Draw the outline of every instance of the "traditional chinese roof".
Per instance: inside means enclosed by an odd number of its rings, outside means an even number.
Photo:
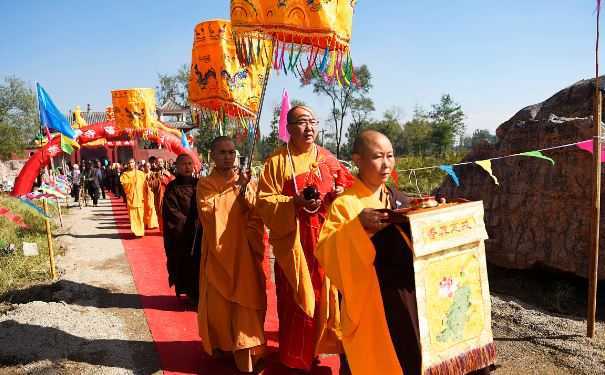
[[[90,111],[91,112],[82,111],[81,114],[82,118],[85,120],[88,125],[91,125],[97,123],[106,122],[107,120],[107,116],[105,111],[100,112],[96,112]],[[73,114],[73,112],[69,119],[72,126],[75,124],[75,120]]]
[[[166,102],[159,107],[158,108],[158,113],[185,113],[189,112],[189,108],[180,105],[173,100],[169,98]]]

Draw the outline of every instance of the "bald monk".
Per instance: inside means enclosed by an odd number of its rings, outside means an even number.
[[[343,188],[352,182],[352,177],[330,152],[315,144],[319,124],[310,108],[296,105],[287,114],[290,142],[267,159],[260,181],[257,206],[265,224],[270,229],[270,239],[275,257],[275,277],[279,322],[279,343],[280,361],[287,367],[309,372],[320,353],[340,353],[342,349],[338,336],[339,316],[337,291],[332,287],[314,255],[317,240],[330,203]]]
[[[120,178],[120,181],[124,191],[128,210],[131,227],[131,230],[136,237],[143,237],[145,228],[144,219],[145,176],[145,173],[136,168],[136,162],[134,159],[130,159],[127,165],[127,171],[122,174]]]
[[[158,221],[160,230],[163,231],[164,222],[161,214],[162,212],[163,198],[167,187],[170,182],[174,180],[175,177],[166,169],[164,160],[153,156],[149,158],[151,170],[147,180],[154,197],[154,203],[155,209],[158,214]]]
[[[249,180],[248,173],[236,172],[234,167],[236,157],[235,146],[231,138],[221,136],[212,141],[211,148],[211,156],[215,163],[215,168],[210,176],[200,178],[197,189],[198,212],[201,225],[204,229],[202,240],[202,255],[200,273],[200,294],[198,308],[198,324],[204,350],[209,354],[221,355],[227,352],[232,353],[237,367],[242,372],[253,372],[256,361],[264,355],[265,343],[263,326],[266,310],[266,292],[264,273],[262,267],[264,252],[263,238],[264,226],[254,207],[256,194],[255,184]]]
[[[168,280],[169,285],[174,286],[177,297],[183,293],[187,294],[192,303],[197,306],[199,296],[200,240],[202,236],[202,229],[198,222],[196,198],[197,179],[193,177],[194,163],[191,157],[184,152],[176,158],[176,178],[168,184],[163,199],[162,214],[166,229],[162,232],[167,260]]]
[[[395,165],[393,147],[387,137],[375,130],[365,130],[360,133],[354,143],[353,160],[360,170],[352,187],[334,201],[321,233],[316,256],[330,278],[342,294],[342,339],[352,374],[392,374],[421,375],[421,356],[412,253],[399,231],[409,232],[409,226],[388,224],[388,214],[378,209],[396,209],[408,206],[408,197],[385,185]],[[471,364],[467,363],[466,372],[479,370]],[[488,373],[487,368],[480,373]]]
[[[145,174],[144,201],[144,224],[147,229],[154,229],[159,227],[157,213],[155,207],[155,202],[154,194],[149,184],[149,180],[151,173],[151,168],[150,163],[145,163],[143,166],[143,171]]]

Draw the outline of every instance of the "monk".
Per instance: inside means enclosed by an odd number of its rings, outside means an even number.
[[[154,204],[156,212],[160,215],[158,221],[160,230],[162,231],[164,223],[161,215],[162,211],[163,198],[167,185],[175,178],[166,168],[165,161],[161,158],[156,158],[152,156],[148,159],[151,166],[151,172],[148,179],[149,186],[154,195]]]
[[[145,229],[144,218],[145,177],[144,172],[140,171],[136,168],[136,162],[134,159],[130,159],[127,165],[127,170],[121,175],[120,180],[122,186],[125,194],[131,227],[131,230],[136,237],[143,237]]]
[[[289,111],[287,128],[291,137],[289,143],[275,152],[265,163],[264,171],[260,179],[257,206],[265,224],[270,229],[270,240],[276,260],[275,267],[275,277],[279,322],[279,343],[280,361],[287,367],[309,372],[320,353],[338,353],[342,350],[338,335],[339,316],[337,291],[332,287],[314,255],[317,240],[330,203],[339,192],[352,181],[350,174],[331,153],[315,144],[318,122],[310,108],[303,106],[295,106]]]
[[[176,178],[168,184],[163,198],[162,215],[165,226],[163,233],[164,244],[167,260],[167,267],[169,276],[168,281],[169,285],[175,287],[176,295],[186,294],[197,307],[199,292],[200,247],[202,232],[198,220],[196,198],[197,179],[193,177],[194,163],[191,157],[187,154],[180,154],[176,160]]]
[[[145,175],[144,200],[144,224],[147,229],[154,229],[159,227],[157,213],[155,207],[154,199],[154,194],[149,185],[149,180],[151,173],[151,168],[150,163],[144,163],[142,169]]]
[[[264,253],[263,235],[264,226],[254,207],[256,194],[256,188],[246,172],[239,172],[234,169],[236,155],[234,142],[228,137],[221,136],[212,141],[211,148],[211,156],[216,166],[209,176],[200,178],[197,189],[198,212],[201,225],[204,229],[202,240],[202,255],[200,271],[200,295],[198,307],[198,324],[204,350],[208,353],[217,356],[232,353],[237,368],[242,372],[253,372],[256,362],[264,355],[265,341],[263,326],[266,310],[266,294],[265,279],[262,264]]]
[[[390,224],[386,213],[380,209],[396,209],[408,206],[408,197],[385,185],[395,165],[393,147],[387,137],[375,130],[365,130],[360,133],[354,143],[352,158],[360,170],[353,186],[335,200],[320,235],[316,256],[330,279],[341,293],[342,338],[347,358],[353,374],[395,374],[420,375],[422,367],[412,252],[400,232],[409,233],[409,226]],[[468,371],[477,370],[471,367]]]

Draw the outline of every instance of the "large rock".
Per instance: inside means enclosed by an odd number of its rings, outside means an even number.
[[[495,185],[489,175],[474,163],[456,168],[461,181],[461,187],[455,187],[448,178],[438,190],[447,197],[462,197],[484,201],[486,223],[490,239],[486,242],[488,262],[508,268],[523,269],[541,266],[572,273],[585,277],[588,269],[587,257],[590,243],[592,185],[592,155],[573,146],[545,152],[557,162],[555,166],[544,160],[526,157],[515,157],[492,161],[493,170],[500,182],[500,186]],[[583,80],[559,92],[544,102],[524,108],[497,129],[498,143],[494,145],[482,144],[471,151],[464,161],[474,161],[571,143],[592,138],[593,132],[593,110],[594,80]],[[599,279],[605,279],[605,241],[601,241]],[[601,214],[601,233],[605,233],[605,215]],[[601,199],[605,202],[605,194]]]

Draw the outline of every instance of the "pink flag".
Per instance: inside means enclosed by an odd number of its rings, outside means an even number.
[[[290,136],[287,130],[287,114],[291,107],[288,94],[284,88],[281,105],[281,109],[279,123],[279,139],[286,143],[290,140]]]
[[[577,147],[585,151],[587,151],[591,153],[593,152],[593,140],[589,140],[580,142],[576,143]],[[605,162],[605,145],[601,144],[601,163]]]

